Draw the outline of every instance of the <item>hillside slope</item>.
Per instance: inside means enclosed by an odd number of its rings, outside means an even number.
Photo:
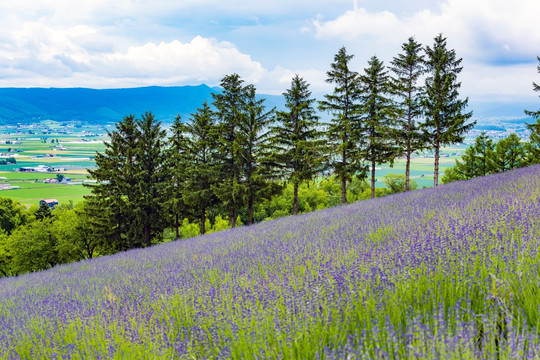
[[[48,271],[0,280],[0,318],[1,358],[226,358],[420,358],[425,359],[539,357],[540,252],[540,165],[510,172],[310,213],[240,228],[54,268]]]

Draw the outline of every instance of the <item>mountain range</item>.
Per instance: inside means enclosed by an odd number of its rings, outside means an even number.
[[[114,89],[58,88],[0,88],[0,124],[26,123],[44,120],[67,121],[86,121],[100,123],[117,122],[127,115],[132,114],[137,116],[151,110],[157,118],[165,123],[172,122],[179,113],[185,120],[201,106],[204,100],[212,101],[212,93],[220,92],[220,88],[212,88],[204,84],[197,86],[160,87],[149,87]],[[282,96],[268,95],[259,95],[260,98],[266,98],[265,104],[269,108],[283,106],[284,100]]]
[[[151,110],[157,118],[165,123],[171,123],[179,113],[185,121],[201,106],[204,100],[212,101],[212,94],[220,91],[220,87],[210,87],[203,84],[197,86],[149,87],[110,89],[68,88],[0,88],[0,124],[30,123],[42,120],[69,121],[81,121],[97,123],[108,123],[120,121],[124,116],[132,114],[138,116]],[[494,101],[483,102],[471,101],[467,110],[473,110],[473,119],[478,120],[477,129],[488,130],[494,127],[500,128],[515,127],[524,128],[524,123],[534,121],[524,115],[523,109],[535,109],[539,106],[534,103],[502,103]],[[267,110],[276,107],[283,110],[285,103],[283,96],[260,94],[257,97],[266,99]],[[329,121],[331,116],[327,113],[321,113],[322,121]],[[313,94],[315,98],[322,99],[322,94]]]

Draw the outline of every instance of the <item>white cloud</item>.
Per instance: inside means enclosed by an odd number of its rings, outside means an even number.
[[[399,17],[392,12],[386,11],[369,13],[365,8],[357,8],[350,10],[333,20],[327,21],[315,20],[314,25],[317,37],[321,39],[327,38],[358,39],[366,36],[387,42],[401,43],[413,34],[422,42],[429,43],[433,37],[442,32],[462,55],[472,56],[482,59],[492,58],[511,61],[512,58],[529,57],[534,58],[540,47],[540,35],[537,18],[540,13],[540,2],[536,0],[517,0],[513,1],[501,0],[448,0],[441,4],[438,11],[426,10],[415,11],[412,15]]]
[[[89,44],[97,43],[100,36],[94,29],[81,26],[60,30],[44,27],[40,24],[32,23],[24,26],[13,42],[14,49],[0,49],[0,86],[13,86],[13,77],[20,78],[18,86],[30,86],[39,78],[41,83],[45,82],[52,86],[60,86],[69,82],[73,86],[86,86],[97,87],[110,86],[111,81],[115,83],[115,87],[139,85],[166,85],[207,82],[211,84],[217,84],[223,75],[234,72],[241,74],[247,81],[258,83],[266,71],[260,63],[252,60],[250,56],[239,51],[233,44],[197,36],[189,42],[183,43],[177,40],[157,43],[149,42],[139,46],[129,46],[125,49],[112,49],[116,46],[104,46],[112,51],[94,52]]]
[[[528,65],[522,64],[502,67],[474,64],[466,64],[460,77],[462,84],[462,93],[471,95],[475,100],[482,101],[501,101],[506,102],[511,101],[536,102],[539,95],[532,90],[532,83],[537,77],[535,68]]]

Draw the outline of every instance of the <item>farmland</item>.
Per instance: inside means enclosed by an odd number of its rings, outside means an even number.
[[[2,346],[0,357],[11,359],[28,358],[293,358],[387,358],[464,359],[539,358],[539,287],[538,289],[540,230],[540,169],[538,165],[487,177],[371,200],[198,237],[53,268],[45,272],[0,279],[0,318]]]
[[[4,197],[9,197],[26,205],[34,205],[42,198],[56,198],[61,202],[73,201],[75,203],[82,200],[84,195],[89,194],[89,189],[77,184],[87,179],[87,169],[95,167],[94,157],[96,152],[104,150],[105,126],[98,125],[62,123],[51,121],[43,121],[35,124],[2,127],[0,134],[0,152],[5,159],[11,157],[17,160],[15,164],[0,165],[0,184],[8,184],[18,188],[11,190],[3,190],[0,195]],[[59,184],[44,184],[43,180],[49,178],[55,178],[58,173],[70,178],[73,185]],[[49,173],[23,172],[15,172],[20,168],[34,168],[41,165],[57,169]]]

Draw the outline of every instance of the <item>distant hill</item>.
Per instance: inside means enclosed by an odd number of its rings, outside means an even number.
[[[75,120],[95,122],[117,122],[127,115],[132,114],[138,116],[148,111],[152,111],[158,119],[164,122],[172,122],[178,113],[185,119],[199,107],[205,99],[211,101],[211,94],[219,91],[219,88],[212,88],[205,85],[197,86],[165,87],[150,87],[115,89],[61,88],[0,88],[0,124],[13,123],[19,122],[24,123],[42,120],[69,121]],[[284,102],[281,96],[260,95],[267,99],[266,105],[270,108],[276,106],[281,108]]]

